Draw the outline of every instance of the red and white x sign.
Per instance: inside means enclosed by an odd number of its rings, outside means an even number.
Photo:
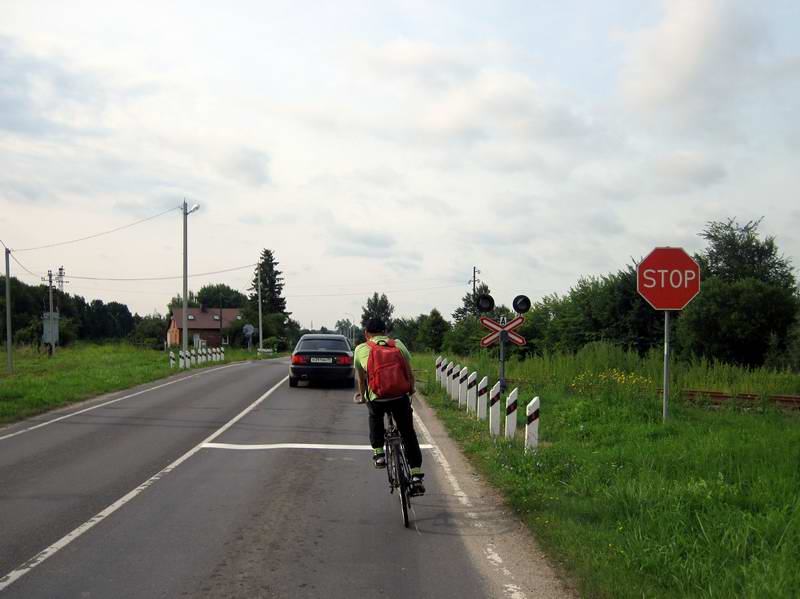
[[[501,332],[505,330],[508,335],[508,340],[518,345],[524,345],[526,342],[524,337],[512,331],[523,324],[524,320],[524,316],[518,316],[503,325],[488,317],[480,317],[481,324],[493,332],[481,339],[480,343],[481,347],[487,347],[499,340]]]

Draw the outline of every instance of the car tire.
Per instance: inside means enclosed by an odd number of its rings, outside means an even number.
[[[294,388],[298,386],[298,379],[299,378],[290,376],[289,379],[289,386]]]

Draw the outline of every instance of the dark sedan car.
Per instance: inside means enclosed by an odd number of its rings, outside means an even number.
[[[334,334],[306,334],[301,337],[291,356],[289,383],[291,387],[296,387],[300,380],[305,380],[313,382],[340,382],[351,388],[354,386],[353,351],[346,337]]]

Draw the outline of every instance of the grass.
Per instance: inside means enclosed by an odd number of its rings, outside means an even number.
[[[712,411],[673,400],[669,423],[662,424],[660,402],[653,390],[653,381],[659,382],[648,361],[609,347],[596,346],[575,356],[549,356],[510,364],[508,377],[520,379],[521,412],[534,393],[541,398],[540,449],[526,455],[520,441],[492,440],[486,424],[465,416],[433,381],[433,355],[415,355],[415,367],[430,373],[423,388],[435,410],[479,470],[503,492],[508,502],[532,529],[548,552],[574,576],[584,597],[796,597],[800,581],[800,415],[782,413],[765,404],[747,413],[730,407]],[[763,393],[762,384],[772,393],[797,393],[798,375],[738,369],[715,364],[678,366],[674,377],[692,388]],[[460,361],[480,373],[496,377],[497,364],[486,356]]]
[[[6,370],[4,350],[2,369],[0,376],[0,423],[7,423],[28,417],[72,403],[106,393],[128,388],[175,374],[179,369],[170,369],[167,354],[161,351],[137,348],[126,343],[100,344],[83,343],[58,350],[51,358],[30,348],[14,350],[14,374],[9,375]],[[248,359],[261,359],[255,352],[237,349],[226,349],[226,362]],[[202,368],[221,364],[211,362],[194,367]]]

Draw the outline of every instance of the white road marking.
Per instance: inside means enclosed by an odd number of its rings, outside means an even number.
[[[245,363],[236,363],[214,368],[204,370],[188,376],[165,383],[112,400],[74,412],[65,415],[15,432],[0,436],[0,441],[14,437],[49,425],[87,412],[156,390],[209,373],[244,364]]]
[[[431,445],[434,458],[442,468],[456,496],[465,508],[472,508],[472,504],[461,488],[448,461],[433,440],[432,436],[420,417],[415,412],[414,417],[417,427],[422,433],[424,437]],[[502,558],[495,550],[494,545],[490,543],[485,549],[487,559],[508,578],[514,579],[512,573],[504,567]],[[504,593],[511,599],[528,599],[517,585],[509,583],[504,585]],[[473,525],[479,527],[483,526],[479,521],[479,516],[469,510],[466,515],[473,520]]]
[[[204,445],[212,441],[227,430],[261,403],[288,380],[288,375],[280,381],[227,423],[173,462],[81,525],[0,579],[0,592],[6,588],[60,550],[115,512],[202,449]]]
[[[372,450],[371,445],[345,445],[323,444],[290,443],[268,444],[239,444],[217,443],[205,443],[202,448],[219,449],[242,450],[258,450],[281,449],[311,449],[334,450]],[[420,449],[431,449],[432,445],[420,445]]]

